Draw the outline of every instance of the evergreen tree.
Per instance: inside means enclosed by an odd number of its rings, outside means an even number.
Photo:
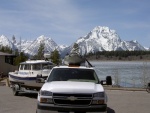
[[[1,52],[5,52],[4,46],[1,47]]]
[[[51,53],[51,60],[53,63],[58,64],[60,63],[60,57],[59,53],[57,49],[56,49],[52,52]]]
[[[19,56],[19,52],[17,48],[15,51],[14,49],[14,54],[17,56]]]
[[[16,43],[16,39],[14,35],[12,37],[12,43],[15,44]]]
[[[23,62],[27,60],[28,59],[28,55],[27,57],[22,51],[14,60],[14,64],[17,65],[21,64],[19,63],[22,62]]]
[[[1,46],[0,49],[1,52],[12,54],[12,49],[10,47],[6,46]]]
[[[44,48],[45,44],[43,43],[41,43],[39,49],[38,48],[38,53],[32,58],[36,59],[44,59]]]

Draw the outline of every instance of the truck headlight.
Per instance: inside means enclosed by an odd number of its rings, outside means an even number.
[[[93,100],[92,103],[93,105],[104,104],[105,104],[105,102],[102,98],[101,100]]]
[[[95,93],[94,92],[93,97],[104,97],[104,92],[97,92],[99,93]]]
[[[43,90],[42,89],[39,93],[39,99],[40,103],[45,103],[49,104],[53,103],[52,94],[52,92]]]
[[[40,95],[45,96],[52,96],[52,92],[43,90],[43,92],[41,89],[40,94]]]
[[[53,103],[53,99],[51,98],[47,98],[41,97],[40,99],[40,103],[44,103],[51,104]]]
[[[101,104],[105,104],[105,102],[104,98],[105,94],[104,92],[97,92],[99,93],[94,93],[93,96],[92,104],[95,105]]]

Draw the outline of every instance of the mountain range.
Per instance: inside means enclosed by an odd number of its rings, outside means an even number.
[[[74,43],[77,43],[79,46],[80,50],[79,50],[82,55],[84,55],[92,52],[93,53],[99,51],[114,51],[123,50],[123,51],[130,50],[128,51],[144,50],[142,51],[150,50],[150,48],[146,48],[144,47],[139,43],[135,40],[129,41],[125,41],[121,40],[121,39],[115,30],[112,30],[108,27],[96,26],[98,27],[96,27],[86,35],[77,39],[76,42],[75,42],[69,46],[59,45],[57,45],[57,43],[53,41],[53,39],[49,37],[44,37],[46,36],[42,35],[36,39],[32,41],[24,40],[19,41],[21,42],[16,42],[14,38],[11,42],[5,35],[0,36],[0,46],[7,46],[11,48],[13,50],[17,49],[21,51],[25,51],[23,52],[30,55],[34,55],[36,54],[41,43],[43,43],[45,47],[45,52],[49,53],[56,49],[58,50],[62,57],[64,56],[71,51],[72,48]]]

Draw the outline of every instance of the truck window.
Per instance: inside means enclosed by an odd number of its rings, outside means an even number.
[[[48,79],[48,82],[55,81],[81,81],[85,82],[83,81],[89,82],[93,82],[98,83],[98,79],[96,74],[94,70],[88,69],[83,69],[67,68],[55,68],[57,69],[53,69]]]

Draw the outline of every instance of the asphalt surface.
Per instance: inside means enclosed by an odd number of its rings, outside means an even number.
[[[149,113],[150,111],[150,93],[148,93],[145,91],[131,91],[113,90],[106,90],[106,92],[108,96],[108,113]],[[36,113],[36,107],[37,99],[36,101],[37,94],[33,93],[22,93],[18,96],[13,96],[11,88],[4,86],[0,86],[0,113]],[[58,113],[53,111],[49,113]]]

